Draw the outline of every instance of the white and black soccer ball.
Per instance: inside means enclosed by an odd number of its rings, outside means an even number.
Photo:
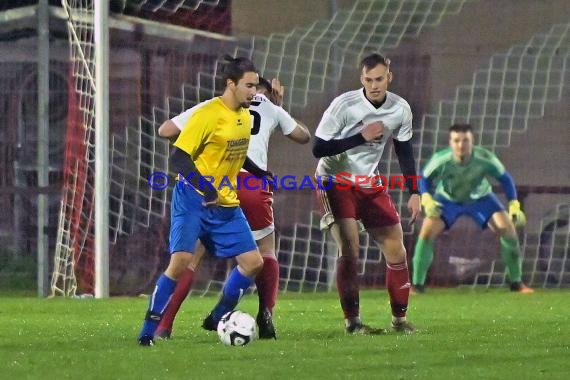
[[[217,332],[222,343],[226,345],[237,346],[242,346],[247,344],[254,340],[257,336],[257,327],[255,319],[250,315],[244,312],[238,310],[234,310],[225,314],[218,323]]]

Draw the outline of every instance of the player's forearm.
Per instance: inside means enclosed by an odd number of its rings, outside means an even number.
[[[176,147],[174,147],[170,154],[170,158],[169,161],[171,170],[178,174],[183,176],[185,180],[189,182],[196,189],[202,190],[205,194],[216,193],[215,188],[212,183],[201,174],[195,165],[191,155]]]
[[[418,183],[419,190],[420,194],[428,193],[431,194],[432,192],[432,182],[430,178],[422,174],[424,173],[420,173],[420,177]]]
[[[310,137],[311,137],[310,133],[305,125],[299,121],[295,119],[296,123],[297,121],[297,125],[295,128],[287,137],[300,144],[306,144],[310,141]]]
[[[396,155],[397,155],[399,163],[402,173],[406,179],[406,186],[410,194],[419,194],[419,190],[417,184],[416,166],[413,151],[413,147],[411,141],[399,141],[394,139],[393,141]]]
[[[356,135],[352,136],[342,139],[332,139],[327,141],[319,138],[315,137],[312,151],[314,156],[317,158],[328,156],[333,156],[344,152],[359,145],[364,144],[366,141],[362,134],[358,133]]]
[[[508,201],[509,201],[517,199],[517,194],[515,184],[513,179],[509,172],[505,171],[497,180],[502,184],[503,190]]]
[[[250,173],[260,178],[266,176],[272,176],[271,173],[258,167],[250,158],[246,156],[246,158],[242,167]]]

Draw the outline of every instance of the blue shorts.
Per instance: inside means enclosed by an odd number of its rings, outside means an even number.
[[[214,207],[208,208],[202,205],[204,198],[192,187],[179,181],[174,188],[171,207],[170,254],[181,251],[194,252],[197,239],[201,240],[209,252],[213,252],[216,256],[228,258],[237,256],[243,253],[256,250],[257,247],[250,228],[240,207]]]
[[[435,194],[434,199],[435,199],[442,204],[442,209],[441,218],[445,224],[447,230],[449,229],[461,215],[468,215],[482,228],[486,228],[489,220],[495,212],[505,211],[505,208],[494,193],[491,193],[475,201],[468,203],[457,203],[449,200],[440,195]]]

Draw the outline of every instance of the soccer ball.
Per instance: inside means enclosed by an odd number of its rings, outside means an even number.
[[[217,332],[222,343],[226,345],[237,346],[242,346],[248,344],[256,338],[257,334],[257,327],[255,319],[250,315],[244,312],[238,310],[234,310],[225,314],[218,323]]]

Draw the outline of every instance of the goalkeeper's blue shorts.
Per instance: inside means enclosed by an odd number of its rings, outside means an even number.
[[[203,206],[204,197],[188,184],[178,182],[174,187],[171,205],[170,253],[181,252],[194,252],[197,240],[200,239],[208,251],[220,257],[230,258],[257,249],[251,230],[243,213],[239,206],[231,207],[207,207]]]
[[[433,197],[442,204],[441,211],[441,218],[445,224],[446,229],[449,229],[456,221],[460,216],[465,215],[469,216],[483,229],[487,227],[487,223],[494,213],[505,210],[505,208],[494,193],[491,193],[475,201],[467,203],[459,203],[451,201],[438,194]]]

